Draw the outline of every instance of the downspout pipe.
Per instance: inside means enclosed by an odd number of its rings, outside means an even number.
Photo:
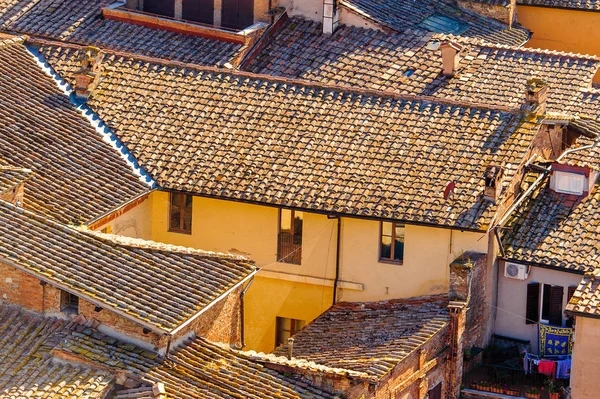
[[[245,348],[245,322],[244,324],[245,315],[244,304],[245,304],[244,300],[246,292],[252,284],[254,280],[254,275],[245,287],[240,294],[240,341],[241,349]]]
[[[336,304],[337,300],[337,292],[339,283],[341,264],[340,265],[341,242],[341,217],[336,215],[337,223],[337,234],[336,257],[336,265],[334,282],[333,289],[333,293],[332,306]]]

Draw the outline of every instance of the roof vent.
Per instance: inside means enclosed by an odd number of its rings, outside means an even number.
[[[486,168],[484,175],[484,199],[495,203],[499,198],[502,188],[502,182],[503,170],[500,166],[491,165]]]
[[[532,78],[527,81],[527,84],[525,90],[525,102],[524,107],[526,112],[531,116],[540,116],[545,114],[546,110],[546,104],[548,88],[548,84],[545,80],[538,78]]]
[[[339,0],[323,0],[323,34],[333,34],[337,28],[339,24],[339,16],[340,12],[337,4]]]
[[[74,75],[75,81],[75,85],[74,89],[77,97],[84,100],[88,99],[92,88],[92,84],[94,81],[96,76],[96,72],[100,59],[100,50],[92,46],[83,48],[79,59],[81,67]]]
[[[460,52],[463,47],[455,42],[447,41],[441,43],[440,47],[442,59],[443,70],[442,72],[444,76],[450,77],[454,76],[460,65]]]

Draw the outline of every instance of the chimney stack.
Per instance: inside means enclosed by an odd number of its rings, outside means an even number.
[[[323,7],[324,5],[323,14],[323,34],[333,34],[337,28],[339,24],[339,13],[338,0],[323,0]]]
[[[80,60],[81,68],[74,74],[75,82],[74,90],[77,97],[83,100],[88,100],[92,88],[91,86],[95,79],[98,66],[100,60],[100,56],[99,54],[100,50],[94,47],[87,47],[82,49],[82,53],[80,56]]]
[[[441,43],[440,47],[442,59],[443,70],[442,72],[444,76],[450,77],[454,76],[460,65],[460,54],[459,54],[463,47],[459,44],[455,42],[448,41],[446,40]]]
[[[502,180],[503,172],[502,168],[498,166],[491,165],[486,168],[484,175],[484,199],[485,199],[494,203],[498,200],[501,193],[502,187]]]
[[[546,111],[546,104],[548,88],[548,84],[545,80],[538,78],[532,78],[527,80],[527,84],[525,90],[525,100],[524,109],[529,115],[531,117],[544,115]]]

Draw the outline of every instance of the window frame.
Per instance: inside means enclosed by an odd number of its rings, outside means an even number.
[[[276,316],[276,320],[275,343],[275,347],[288,343],[286,342],[279,343],[278,338],[280,334],[279,325],[279,320],[290,320],[290,330],[281,330],[284,331],[289,332],[289,338],[293,337],[298,331],[305,327],[307,323],[303,320],[284,317]],[[302,324],[297,329],[296,325],[297,323]]]
[[[193,195],[185,193],[175,192],[170,192],[169,197],[169,201],[168,224],[169,226],[168,231],[171,232],[183,234],[192,234],[193,215]],[[173,198],[176,194],[180,195],[182,199],[179,205],[179,227],[172,227],[172,216]],[[184,224],[185,206],[187,197],[191,197],[190,210],[190,226],[189,231],[183,228]]]
[[[79,300],[80,298],[76,295],[64,290],[60,290],[60,310],[62,313],[73,314],[79,314]],[[75,298],[75,300],[72,299]]]
[[[279,208],[278,215],[277,245],[276,262],[297,265],[302,265],[302,247],[304,224],[304,213],[305,212],[287,208]],[[299,245],[299,249],[294,256],[287,255],[283,255],[281,249],[281,237],[283,233],[289,234],[292,240],[292,245]],[[295,232],[295,214],[299,212],[302,213],[302,227],[300,236],[300,244],[294,244],[293,240],[296,235]],[[282,215],[283,211],[290,211],[290,231],[282,230]],[[296,258],[298,262],[295,262]]]
[[[398,260],[394,259],[395,251],[396,228],[398,224],[404,229],[406,235],[406,224],[398,222],[392,222],[380,221],[378,243],[378,261],[381,263],[386,263],[398,265],[402,265],[404,262],[404,258],[405,252],[404,248],[405,240],[403,242],[403,248],[402,259]],[[392,241],[390,245],[390,258],[382,258],[382,249],[383,227],[383,223],[392,223]]]
[[[578,195],[582,195],[586,190],[586,177],[583,173],[570,172],[557,170],[554,173],[555,182],[554,180],[554,190],[559,193],[565,194]],[[571,190],[573,184],[577,182],[577,187],[575,190]],[[569,186],[567,187],[560,187],[560,185]]]

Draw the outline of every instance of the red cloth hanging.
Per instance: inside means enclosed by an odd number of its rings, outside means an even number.
[[[540,360],[538,366],[538,372],[549,376],[554,376],[556,372],[556,363],[555,361],[547,360]]]

